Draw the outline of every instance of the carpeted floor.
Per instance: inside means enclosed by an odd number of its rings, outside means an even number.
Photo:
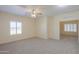
[[[79,50],[78,45],[79,47],[77,40],[60,40],[48,39],[34,38],[30,39],[27,39],[14,42],[0,45],[0,53],[3,54],[73,54],[77,53],[78,55],[79,51],[78,48]]]

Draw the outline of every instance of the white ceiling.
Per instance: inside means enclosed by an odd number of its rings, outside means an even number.
[[[77,5],[69,5],[62,7],[60,7],[56,5],[0,5],[0,12],[6,12],[11,13],[22,16],[29,16],[29,12],[33,9],[38,9],[41,13],[42,11],[43,15],[50,16],[52,16],[65,13],[70,12],[79,11],[79,6]]]

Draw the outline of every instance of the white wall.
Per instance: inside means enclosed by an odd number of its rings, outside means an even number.
[[[46,17],[44,16],[36,19],[36,28],[37,28],[36,30],[37,34],[36,32],[37,37],[48,39],[47,38],[53,39],[60,40],[60,22],[63,21],[75,20],[79,20],[79,11],[74,12],[66,13],[55,16],[50,16]]]
[[[0,44],[3,43],[10,42],[22,39],[27,39],[28,38],[35,37],[35,32],[34,23],[34,19],[33,19],[29,17],[18,16],[6,13],[1,13],[0,11]],[[15,20],[23,22],[22,23],[22,34],[20,35],[15,35],[11,36],[10,33],[10,26],[9,25],[10,21],[14,21]]]
[[[37,37],[47,39],[48,35],[47,30],[47,17],[43,16],[41,17],[36,19],[36,33]]]
[[[53,16],[52,18],[51,16],[47,18],[48,20],[48,38],[51,39],[53,38],[54,34],[54,32],[53,32],[55,28],[53,24],[54,24]]]
[[[73,20],[77,20],[78,19],[79,21],[79,11],[74,12],[66,13],[65,13],[61,15],[61,14],[57,16],[52,17],[51,15],[48,19],[49,20],[51,24],[49,25],[52,31],[51,30],[50,38],[59,40],[60,38],[60,24],[59,26],[60,22],[60,21],[64,21]],[[50,19],[50,17],[51,17],[51,18]]]

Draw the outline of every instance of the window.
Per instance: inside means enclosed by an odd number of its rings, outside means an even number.
[[[15,21],[11,21],[10,24],[10,35],[12,35],[21,34],[22,32],[22,23],[20,22]]]
[[[67,32],[77,32],[77,24],[65,24],[64,27],[64,31]]]
[[[17,34],[21,34],[22,32],[22,23],[21,22],[17,22]]]
[[[10,21],[10,35],[15,35],[16,33],[16,22],[12,21],[11,23]]]

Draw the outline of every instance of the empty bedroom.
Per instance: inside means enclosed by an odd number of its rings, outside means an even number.
[[[79,52],[79,46],[78,48],[79,40],[79,5],[0,5],[0,54],[78,54]]]

